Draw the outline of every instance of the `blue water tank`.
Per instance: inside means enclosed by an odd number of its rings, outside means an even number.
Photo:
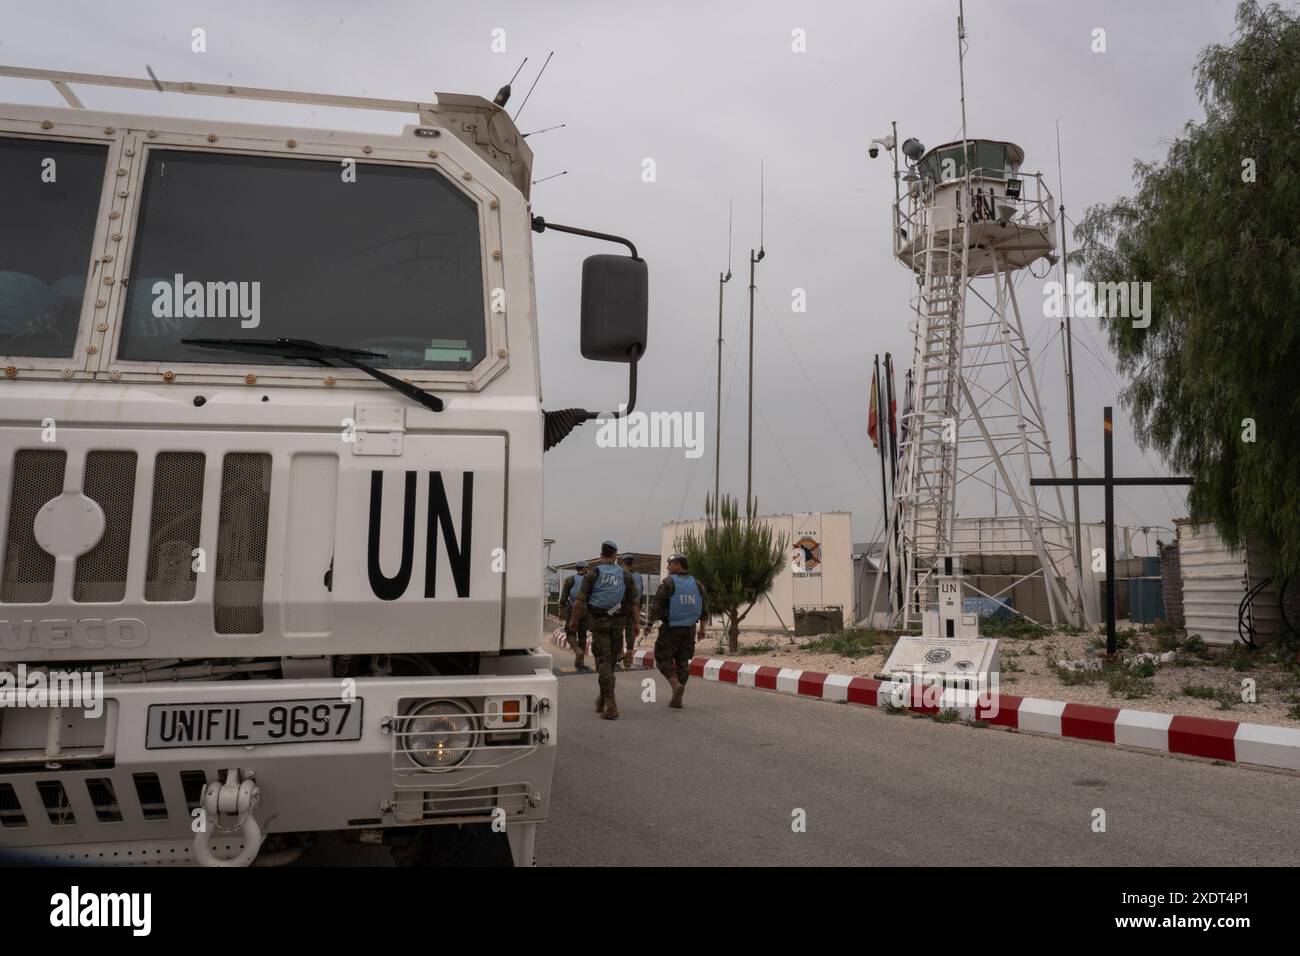
[[[1147,577],[1129,580],[1129,619],[1135,623],[1150,623],[1165,619],[1165,611],[1163,597],[1163,581],[1159,578]]]

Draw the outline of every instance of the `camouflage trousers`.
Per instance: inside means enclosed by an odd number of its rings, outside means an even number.
[[[684,685],[689,677],[690,663],[695,647],[696,626],[670,627],[665,624],[660,626],[654,649],[654,659],[656,667],[667,680],[675,676]]]
[[[590,618],[587,614],[579,619],[576,629],[568,627],[568,619],[565,617],[565,632],[571,650],[581,650],[585,652],[590,626]]]
[[[631,652],[635,646],[637,631],[637,620],[630,615],[620,619],[616,633],[618,638],[614,648],[617,655],[625,652]]]
[[[596,614],[591,617],[592,651],[595,658],[600,693],[604,695],[612,695],[615,687],[615,661],[621,654],[622,637],[621,633],[622,619]]]

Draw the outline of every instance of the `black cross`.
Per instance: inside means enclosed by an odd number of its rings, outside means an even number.
[[[1100,478],[1035,478],[1030,481],[1031,486],[1102,486],[1105,490],[1105,569],[1107,585],[1107,655],[1112,656],[1117,652],[1115,627],[1117,591],[1114,562],[1114,486],[1192,485],[1194,480],[1190,477],[1144,478],[1136,477],[1126,478],[1113,476],[1113,434],[1112,407],[1106,406],[1104,410],[1104,476]]]

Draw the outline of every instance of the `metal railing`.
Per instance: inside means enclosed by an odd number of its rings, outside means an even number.
[[[462,787],[448,790],[396,791],[392,803],[393,814],[400,822],[434,818],[477,818],[491,814],[498,809],[503,810],[508,817],[522,815],[535,804],[537,797],[532,787],[527,782],[514,782],[487,787]]]
[[[960,225],[975,206],[976,189],[984,189],[984,184],[1005,183],[1010,178],[1021,182],[1019,197],[1000,195],[993,197],[995,218],[998,206],[1007,206],[1014,211],[1005,222],[1026,227],[1054,230],[1056,222],[1054,199],[1041,173],[1006,175],[1005,171],[976,168],[970,174],[937,183],[929,179],[920,180],[915,196],[910,189],[893,204],[894,220],[893,249],[895,256],[900,256],[910,245],[917,254],[922,250],[914,245],[926,236],[932,224],[937,231],[952,229]],[[954,185],[962,189],[961,200],[956,207],[935,206],[936,191]]]

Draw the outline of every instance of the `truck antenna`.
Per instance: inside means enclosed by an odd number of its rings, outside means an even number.
[[[543,178],[539,180],[534,180],[532,184],[534,186],[554,178],[565,175],[569,171],[565,170],[560,172]]]
[[[526,105],[533,91],[553,56],[554,51],[551,51],[548,56],[542,67],[535,78],[523,102],[513,118],[516,123],[519,116]]]
[[[522,134],[523,139],[533,135],[536,135],[560,128],[564,128],[567,124],[562,123],[557,125],[537,130]]]
[[[494,99],[494,104],[503,108],[508,101],[512,91],[512,84],[527,61],[528,57],[526,56],[520,66],[512,77],[510,81],[499,90]]]

